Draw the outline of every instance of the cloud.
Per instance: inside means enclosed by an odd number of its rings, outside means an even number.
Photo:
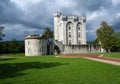
[[[30,33],[35,32],[42,33],[45,27],[49,27],[53,30],[54,25],[53,22],[53,13],[57,12],[58,11],[63,13],[68,14],[82,15],[87,17],[86,28],[87,26],[87,36],[88,40],[94,40],[96,38],[96,34],[95,32],[96,30],[99,26],[100,22],[104,20],[108,22],[108,24],[113,25],[113,26],[116,31],[120,31],[119,29],[120,15],[120,5],[119,7],[120,1],[118,0],[2,0],[0,3],[0,12],[1,10],[0,17],[0,25],[4,25],[6,27],[5,30],[6,35],[5,40],[9,39],[9,40],[13,38],[22,39],[20,40],[24,39],[24,34],[25,32]],[[19,31],[19,35],[18,33]],[[14,36],[13,34],[14,32]],[[92,39],[91,38],[92,36]]]

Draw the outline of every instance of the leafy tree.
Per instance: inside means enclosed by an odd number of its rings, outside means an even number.
[[[45,34],[45,36],[48,40],[49,45],[51,43],[53,43],[53,35],[54,37],[53,32],[54,31],[50,30],[51,29],[47,27],[47,29],[46,27],[43,33],[44,36]]]
[[[50,54],[50,48],[53,47],[53,32],[54,31],[50,30],[51,29],[47,27],[47,29],[46,27],[43,33],[43,36],[44,34],[47,39],[47,54]]]
[[[44,35],[45,35],[47,39],[51,38],[49,39],[53,38],[53,32],[54,31],[50,30],[51,29],[47,27],[44,31],[43,34]]]
[[[112,48],[112,51],[115,52],[120,52],[120,32],[115,32],[114,35],[114,40],[115,44]]]
[[[115,38],[113,34],[115,33],[114,28],[113,30],[112,26],[108,25],[107,22],[103,21],[102,21],[99,28],[98,28],[96,32],[97,34],[97,38],[99,42],[100,42],[102,47],[108,52],[109,51],[111,51],[112,46],[116,45],[115,44],[114,39],[115,41]]]
[[[120,32],[116,32],[115,34],[114,32],[114,35],[116,39],[115,40],[116,46],[120,47]]]
[[[7,49],[8,49],[8,53],[20,53],[21,51],[21,46],[24,50],[24,48],[21,44],[20,42],[15,39],[13,39],[13,40],[9,42]]]
[[[14,53],[24,53],[24,41],[18,41],[15,39],[11,40],[13,41],[8,41],[0,42],[0,54]]]
[[[2,38],[6,35],[2,33],[4,32],[3,31],[4,27],[2,26],[0,26],[0,41],[4,39]]]

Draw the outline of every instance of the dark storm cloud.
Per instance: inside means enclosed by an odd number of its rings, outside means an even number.
[[[31,9],[31,13],[32,11],[33,13],[32,13],[29,15],[30,14],[25,14],[25,12],[13,2],[12,2],[9,0],[2,0],[0,3],[0,24],[13,24],[11,25],[17,24],[21,24],[25,26],[27,28],[42,28],[45,26],[41,25],[40,26],[40,21],[42,18],[41,19],[42,15],[45,15],[43,14],[40,15],[41,17],[36,18],[38,17],[36,17],[32,19],[31,17],[32,17],[36,14],[33,14],[37,12],[34,12],[34,10],[35,9]],[[40,11],[38,10],[37,10],[38,12]],[[43,17],[44,19],[44,16]]]
[[[53,13],[57,12],[57,11],[68,14],[83,15],[87,17],[87,25],[86,23],[87,29],[87,37],[90,41],[92,36],[92,40],[96,38],[95,33],[96,29],[98,28],[101,21],[104,20],[106,21],[114,27],[117,32],[119,30],[120,24],[119,16],[120,10],[119,2],[116,4],[114,4],[112,0],[32,0],[26,4],[23,2],[30,1],[28,0],[1,0],[0,3],[0,25],[5,25],[5,31],[7,34],[6,39],[9,38],[13,38],[16,34],[16,38],[20,37],[20,35],[22,39],[24,32],[27,32],[32,33],[32,31],[38,32],[41,33],[44,29],[45,27],[49,27],[53,30],[54,25],[53,24]],[[10,35],[13,33],[12,29],[13,29],[14,31],[14,35]],[[34,1],[38,1],[37,3],[33,4]],[[23,1],[22,3],[16,2],[18,1]],[[20,6],[24,4],[24,8]],[[19,35],[17,34],[19,31]],[[118,0],[114,0],[116,1]],[[16,29],[15,31],[14,29]],[[22,32],[21,30],[22,28]],[[19,26],[20,25],[22,26]],[[7,37],[8,36],[10,37]]]
[[[109,8],[112,4],[111,0],[85,0],[87,1],[83,0],[77,0],[77,8],[83,9],[83,10],[92,12],[98,10],[100,10],[102,8]]]
[[[15,24],[20,21],[19,17],[21,17],[22,13],[20,9],[13,3],[9,0],[1,0],[0,3],[0,23],[3,24],[9,23],[10,24]]]
[[[115,30],[120,32],[120,17],[118,21],[117,19],[113,24],[113,27]]]

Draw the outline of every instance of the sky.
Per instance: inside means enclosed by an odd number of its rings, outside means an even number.
[[[0,0],[0,25],[5,27],[4,32],[6,36],[5,35],[4,40],[10,40],[15,39],[20,40],[24,40],[24,36],[27,34],[40,33],[42,33],[46,27],[50,27],[52,31],[53,29],[54,31],[54,23],[53,14],[56,12],[61,12],[64,14],[74,14],[80,16],[86,16],[87,20],[86,23],[86,27],[87,33],[86,31],[87,37],[87,41],[92,41],[96,39],[96,29],[99,28],[101,21],[107,21],[107,23],[113,27],[115,31],[120,31],[120,0]]]

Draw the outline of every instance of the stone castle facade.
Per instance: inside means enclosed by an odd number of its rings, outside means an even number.
[[[59,12],[55,13],[54,14],[54,40],[57,41],[61,42],[63,45],[77,45],[86,44],[86,17],[73,15],[66,15]]]
[[[99,45],[91,45],[87,44],[86,39],[86,17],[82,16],[70,15],[66,15],[59,12],[55,12],[53,16],[54,16],[54,39],[53,43],[48,43],[46,37],[45,39],[44,35],[40,35],[32,34],[25,37],[25,56],[37,56],[49,54],[58,53],[69,54],[78,53],[99,52],[103,52],[101,46]]]

